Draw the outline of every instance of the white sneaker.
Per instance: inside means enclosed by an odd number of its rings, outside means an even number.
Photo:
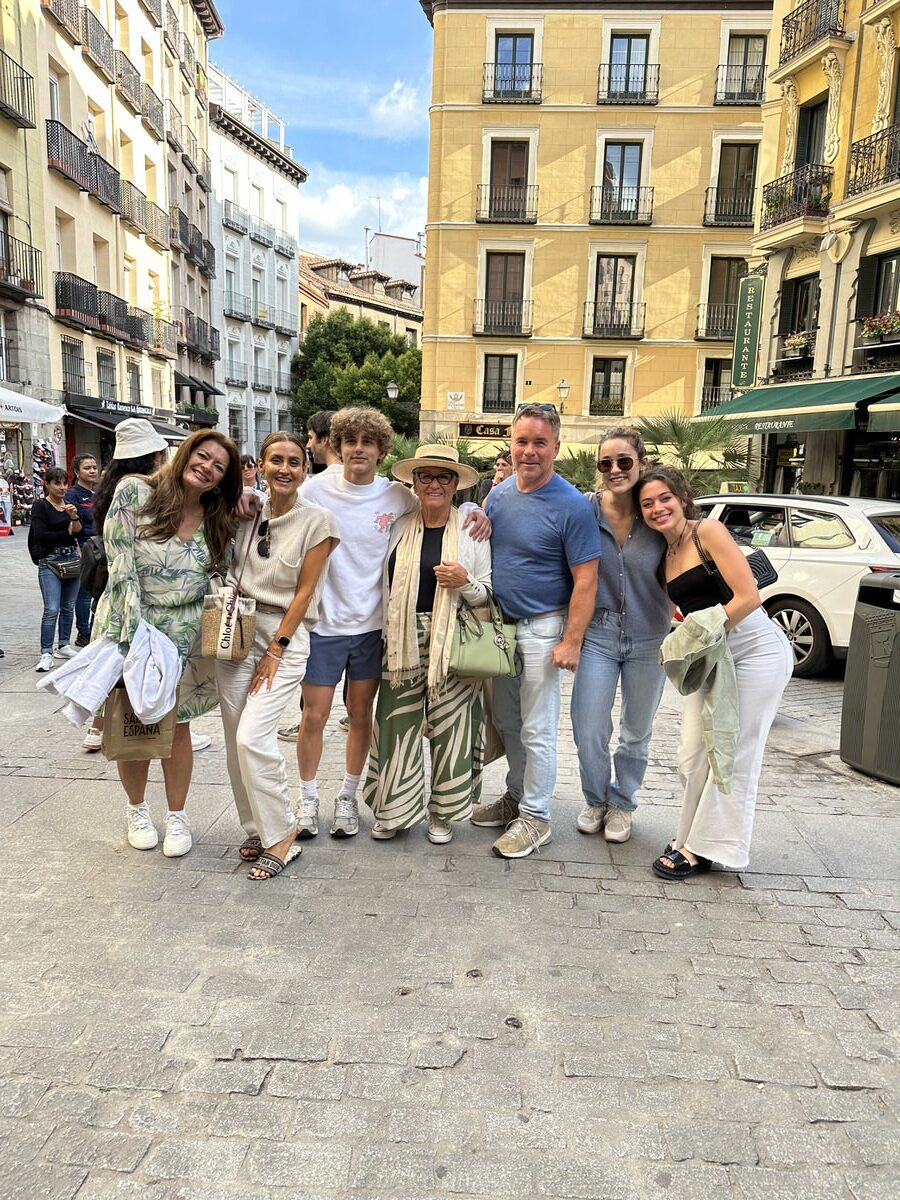
[[[426,834],[429,841],[435,844],[442,844],[450,842],[453,837],[453,832],[451,824],[441,817],[433,813],[429,813]]]
[[[153,823],[149,808],[146,803],[136,806],[129,803],[126,807],[127,821],[127,838],[129,843],[133,848],[141,850],[148,850],[156,847],[159,840],[157,831]]]
[[[631,837],[632,829],[632,813],[615,807],[609,807],[604,825],[604,837],[607,842],[618,843],[626,842]]]
[[[576,824],[578,831],[587,834],[598,834],[602,829],[609,809],[605,806],[595,806],[586,804],[577,817]]]
[[[55,653],[55,657],[65,659],[70,659],[76,657],[80,652],[76,647],[70,644],[60,645]]]
[[[376,840],[392,840],[396,835],[398,831],[394,828],[387,828],[380,821],[375,821],[370,832],[372,838]]]
[[[166,819],[166,833],[163,846],[163,854],[167,857],[179,857],[188,853],[192,847],[192,838],[187,818],[183,811],[168,811]]]
[[[53,669],[54,663],[53,655],[49,652],[41,654],[39,661],[35,668],[35,672],[46,672]]]
[[[356,796],[349,796],[340,794],[335,798],[333,820],[329,831],[332,837],[348,837],[355,836],[359,831],[358,812],[358,802]]]
[[[339,720],[338,725],[339,728],[342,732],[347,733],[349,732],[349,716],[344,716]]]
[[[90,726],[86,731],[82,744],[82,748],[89,753],[98,752],[102,746],[102,731]]]
[[[206,735],[195,733],[191,730],[191,741],[192,751],[195,753],[205,750],[211,745],[211,737]]]
[[[318,821],[319,801],[318,796],[302,796],[297,826],[298,830],[298,837],[305,839],[317,836],[318,832]]]

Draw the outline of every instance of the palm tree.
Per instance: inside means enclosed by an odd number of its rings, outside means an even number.
[[[563,452],[555,461],[555,471],[580,491],[593,493],[596,489],[597,470],[596,461],[596,451],[586,450],[580,450],[573,453]]]
[[[677,410],[670,410],[656,417],[641,417],[634,422],[647,444],[649,457],[676,467],[683,473],[695,494],[718,492],[721,483],[727,480],[747,480],[749,470],[749,451],[736,440],[732,424],[727,418],[715,416],[701,420],[685,416]]]

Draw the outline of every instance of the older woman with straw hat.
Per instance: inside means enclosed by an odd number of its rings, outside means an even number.
[[[486,602],[491,582],[490,543],[473,541],[452,503],[454,493],[476,485],[478,472],[460,462],[456,448],[440,444],[420,446],[414,458],[395,463],[393,477],[412,486],[421,508],[398,520],[392,528],[384,577],[385,657],[363,797],[376,818],[371,836],[382,841],[428,817],[427,837],[436,844],[452,840],[451,820],[464,819],[480,797],[484,734],[484,716],[480,681],[459,678],[448,669],[457,609],[462,602],[474,606]],[[422,740],[427,731],[431,752],[431,799],[426,802]]]

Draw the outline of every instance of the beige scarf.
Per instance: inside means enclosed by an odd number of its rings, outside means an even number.
[[[387,620],[387,664],[389,681],[393,687],[413,676],[420,667],[416,618],[416,602],[418,593],[424,525],[421,514],[415,514],[397,545],[393,581],[389,593]],[[435,698],[445,685],[448,672],[458,598],[457,590],[436,586],[429,645],[428,690],[430,698]],[[443,562],[457,562],[460,522],[458,510],[452,507],[442,538],[441,558]]]

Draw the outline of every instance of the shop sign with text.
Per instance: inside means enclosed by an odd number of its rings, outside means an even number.
[[[750,274],[740,281],[733,352],[732,387],[739,389],[754,387],[756,382],[764,279],[760,274]]]
[[[459,427],[459,437],[464,438],[480,438],[509,439],[511,431],[511,424],[492,424],[472,422],[460,422]]]

